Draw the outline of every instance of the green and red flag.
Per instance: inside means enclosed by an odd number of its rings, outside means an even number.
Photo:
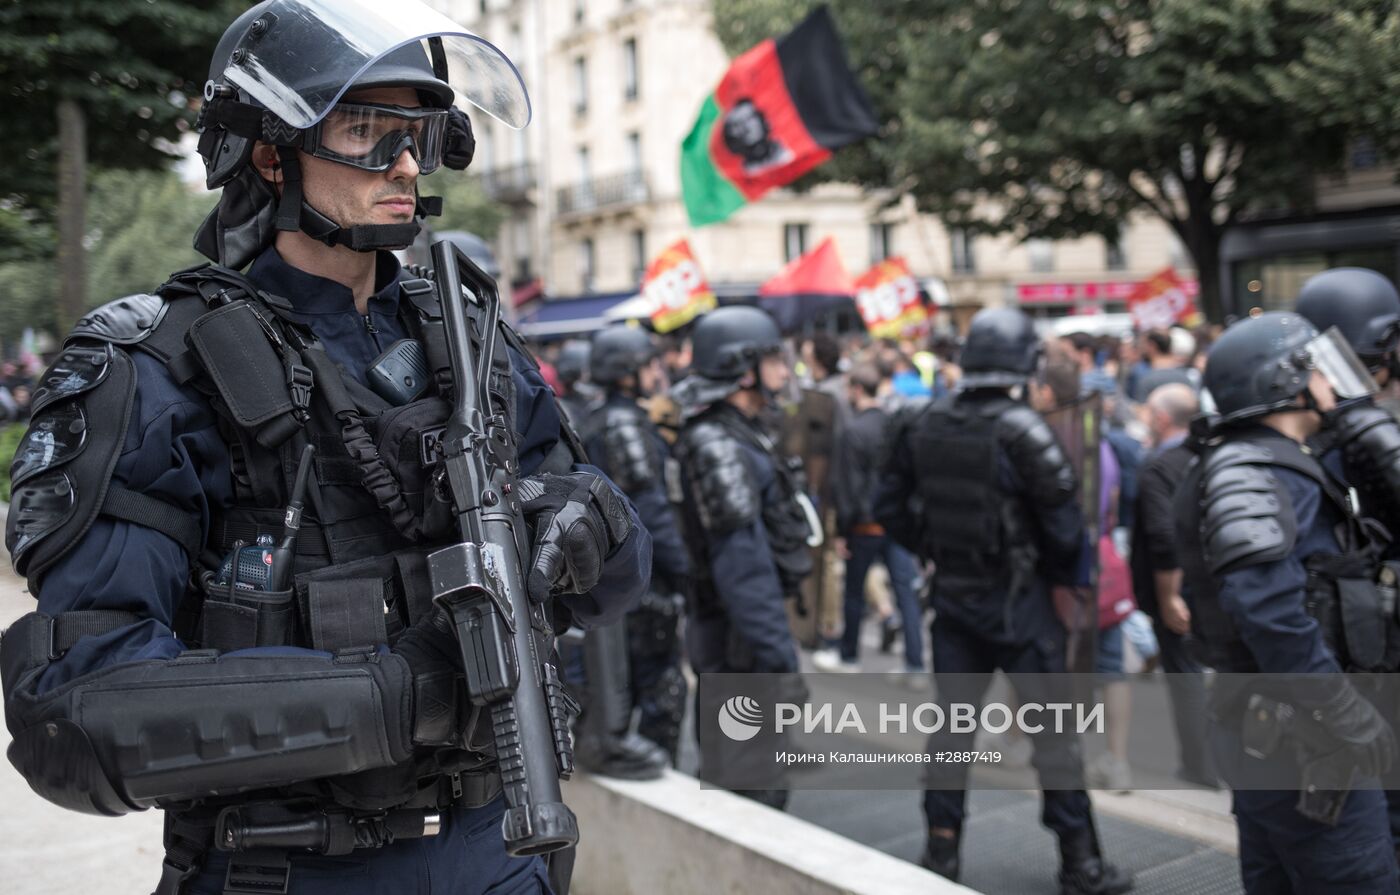
[[[655,332],[665,333],[683,326],[695,317],[716,307],[716,297],[706,282],[687,240],[681,239],[664,250],[647,268],[641,292],[652,307],[651,318]]]
[[[744,204],[790,182],[829,159],[833,151],[875,133],[878,127],[869,99],[849,68],[843,47],[827,6],[820,6],[786,36],[762,42],[736,59],[714,92],[707,97],[681,151],[681,176],[684,201],[691,224],[697,226],[723,221]]]

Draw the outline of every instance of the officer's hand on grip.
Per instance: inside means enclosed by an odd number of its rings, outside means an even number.
[[[534,534],[528,577],[528,590],[533,599],[542,601],[552,595],[564,593],[581,594],[588,592],[597,584],[605,560],[630,534],[632,527],[631,517],[623,499],[603,476],[587,472],[577,472],[564,475],[542,474],[525,478],[520,484],[524,512]]]
[[[394,642],[393,651],[401,656],[408,664],[411,672],[415,678],[422,678],[441,672],[458,673],[462,666],[461,650],[450,620],[441,608],[435,607],[433,611],[410,627]]]
[[[1396,749],[1394,735],[1389,725],[1370,702],[1361,695],[1345,678],[1338,676],[1340,685],[1326,703],[1313,710],[1313,717],[1354,753],[1361,771],[1368,776],[1378,776],[1387,772],[1393,761]]]

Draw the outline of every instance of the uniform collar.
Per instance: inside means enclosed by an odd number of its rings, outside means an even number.
[[[247,275],[259,288],[287,300],[297,313],[308,315],[353,313],[355,309],[352,290],[340,283],[306,272],[287,263],[273,247],[269,246],[252,264]],[[397,284],[402,272],[398,260],[389,252],[380,250],[377,254],[376,277],[376,292],[369,300],[370,311],[391,315],[397,312],[399,293]]]

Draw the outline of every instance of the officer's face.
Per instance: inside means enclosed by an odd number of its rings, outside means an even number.
[[[791,368],[786,358],[780,354],[770,354],[761,359],[759,365],[759,377],[761,385],[770,393],[779,393],[785,390],[791,378]]]
[[[412,222],[416,205],[415,192],[416,180],[420,172],[411,152],[405,150],[388,170],[381,172],[367,171],[333,161],[299,153],[306,202],[342,227],[373,224],[399,224]],[[348,102],[373,103],[412,108],[422,105],[416,91],[410,88],[373,88],[349,92],[344,99]],[[264,169],[263,174],[276,184],[281,180]]]
[[[666,370],[662,359],[658,356],[639,368],[638,373],[638,388],[641,396],[653,396],[666,390],[668,386]]]
[[[1309,389],[1319,410],[1324,413],[1333,410],[1336,406],[1336,398],[1331,386],[1321,372],[1313,370],[1309,380]]]

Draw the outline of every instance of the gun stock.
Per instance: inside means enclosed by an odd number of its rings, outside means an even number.
[[[447,486],[450,490],[462,541],[429,555],[434,599],[450,616],[461,647],[470,699],[489,710],[507,807],[502,829],[507,852],[515,856],[544,854],[574,845],[578,839],[577,819],[563,801],[559,780],[573,771],[565,693],[553,667],[541,653],[536,631],[546,637],[551,628],[543,606],[529,600],[523,562],[530,552],[517,486],[518,471],[513,434],[505,418],[493,413],[487,392],[500,313],[496,284],[453,244],[440,240],[431,250],[456,390],[451,414],[442,442]],[[481,307],[480,350],[472,349],[466,301]]]

